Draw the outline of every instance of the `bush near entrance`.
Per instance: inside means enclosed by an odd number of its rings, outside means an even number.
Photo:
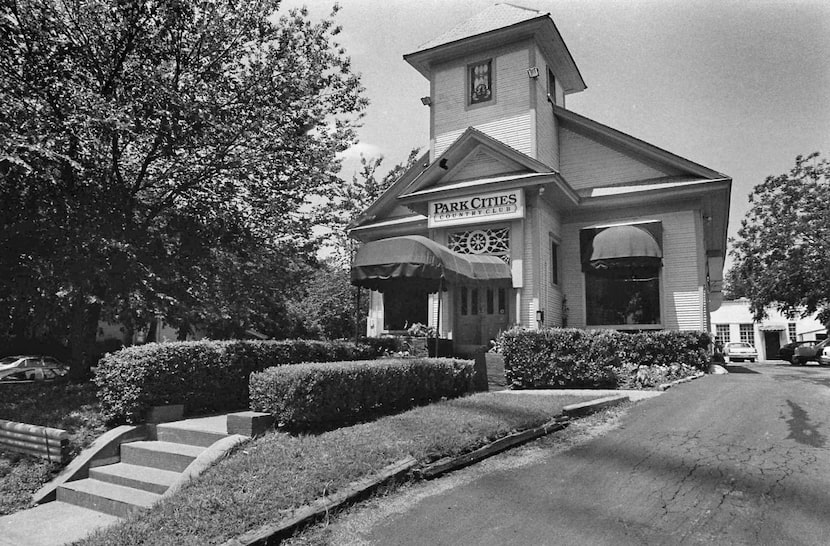
[[[369,359],[377,356],[371,347],[345,342],[332,342],[297,340],[282,341],[205,341],[149,344],[131,347],[107,355],[100,361],[95,377],[103,415],[109,423],[139,423],[150,406],[185,404],[185,413],[192,415],[243,409],[248,406],[248,383],[250,374],[273,366],[311,362],[326,362]]]
[[[472,391],[474,370],[473,362],[468,360],[407,358],[355,362],[308,364],[270,368],[262,372],[251,374],[250,383],[251,410],[271,413],[278,422],[291,429],[321,429],[347,425],[445,398],[454,398]]]
[[[535,331],[513,329],[502,334],[501,341],[505,364],[505,379],[512,388],[647,388],[705,370],[709,362],[708,348],[711,340],[707,333],[666,331],[624,333],[608,330],[548,329]]]

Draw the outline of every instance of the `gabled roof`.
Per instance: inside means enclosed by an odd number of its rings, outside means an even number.
[[[501,155],[512,162],[520,166],[520,172],[530,171],[534,172],[555,173],[554,169],[547,165],[472,127],[468,127],[451,145],[404,190],[401,197],[424,189],[435,184],[448,174],[470,154],[480,146],[484,146],[492,153]]]
[[[397,224],[423,221],[428,200],[466,192],[477,186],[486,189],[545,185],[570,204],[575,205],[579,202],[579,197],[554,169],[543,163],[470,126],[434,161],[427,166],[428,153],[423,156],[406,172],[372,205],[349,225],[348,229],[363,230],[393,222]],[[515,165],[515,170],[471,179],[459,180],[453,177],[456,165],[463,165],[465,158],[483,149],[491,156],[503,158],[505,165]],[[397,216],[393,219],[389,215],[401,204],[413,211],[413,215]]]
[[[397,200],[414,211],[425,214],[428,200],[452,197],[470,192],[474,188],[479,188],[484,191],[544,185],[569,206],[576,206],[579,202],[579,196],[564,180],[557,171],[545,164],[470,126],[452,145],[402,191]],[[510,164],[518,165],[519,169],[512,172],[505,172],[464,180],[455,179],[452,175],[454,165],[463,163],[464,159],[484,147],[490,155],[501,156]]]
[[[667,151],[654,145],[644,141],[556,105],[552,105],[554,114],[565,128],[573,127],[583,134],[595,139],[607,142],[614,146],[649,159],[653,162],[703,178],[710,179],[719,179],[728,178],[727,176],[704,166]]]

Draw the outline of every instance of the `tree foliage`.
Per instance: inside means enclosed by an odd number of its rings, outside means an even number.
[[[296,321],[293,333],[296,337],[331,339],[351,339],[356,333],[362,336],[365,332],[365,323],[368,310],[368,299],[365,294],[359,294],[357,287],[351,285],[349,269],[343,267],[340,263],[329,261],[322,263],[296,287],[301,297],[291,301],[288,307],[288,315]]]
[[[394,166],[380,178],[379,170],[384,160],[383,156],[372,158],[360,157],[361,169],[354,173],[350,182],[343,181],[331,191],[325,199],[318,202],[314,210],[317,225],[325,229],[320,239],[330,257],[301,283],[289,309],[289,314],[295,321],[295,333],[303,336],[333,339],[344,338],[364,334],[368,308],[368,295],[359,288],[351,285],[349,268],[357,243],[349,237],[347,230],[350,223],[361,214],[373,203],[419,159],[419,149],[412,149],[405,161]]]
[[[354,142],[354,124],[366,104],[360,83],[335,37],[339,30],[330,19],[313,24],[302,9],[275,17],[278,0],[8,0],[0,4],[0,264],[4,274],[0,280],[0,335],[63,331],[72,341],[75,362],[80,362],[102,316],[134,327],[160,314],[179,327],[214,325],[227,332],[237,332],[284,307],[284,295],[292,277],[315,253],[309,216],[300,211],[310,195],[327,193],[336,184],[339,165],[334,156]]]
[[[733,300],[741,298],[746,298],[749,296],[749,292],[742,278],[740,277],[736,268],[732,267],[724,274],[723,285],[723,297],[727,300]]]
[[[749,197],[751,207],[741,225],[733,250],[735,276],[746,289],[754,315],[759,319],[765,316],[765,308],[772,306],[790,316],[797,314],[805,316],[818,312],[819,321],[830,323],[830,163],[816,152],[806,156],[797,156],[792,170],[784,174],[769,177],[754,188]]]
[[[393,166],[382,178],[378,179],[378,171],[384,160],[383,156],[367,158],[361,154],[361,169],[353,175],[350,182],[344,181],[331,192],[324,201],[318,204],[315,213],[318,220],[318,224],[326,228],[325,238],[335,260],[348,268],[354,248],[354,242],[347,233],[347,226],[373,203],[419,159],[420,148],[416,148],[411,150],[406,160]]]

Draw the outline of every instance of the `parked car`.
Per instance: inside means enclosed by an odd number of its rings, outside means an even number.
[[[68,370],[68,366],[62,363],[54,357],[38,355],[17,355],[0,358],[0,370],[5,370],[15,368],[28,368],[51,367],[62,367]]]
[[[803,365],[810,361],[814,361],[822,364],[820,357],[822,356],[824,349],[830,345],[830,338],[818,341],[814,341],[811,343],[804,343],[795,348],[794,353],[790,360],[791,365]]]
[[[58,365],[43,365],[35,367],[8,367],[0,370],[0,384],[9,383],[15,383],[41,381],[54,381],[64,379],[68,373],[68,369],[63,365],[59,363]]]
[[[788,343],[779,348],[778,354],[778,358],[787,362],[791,362],[794,353],[796,348],[802,345],[810,344],[811,345],[815,344],[819,341],[813,340],[804,340],[800,341],[796,341]]]
[[[742,342],[730,342],[725,345],[724,350],[724,355],[728,360],[730,362],[740,362],[746,360],[753,362],[758,358],[758,354],[755,348],[748,343]]]
[[[825,346],[821,352],[818,358],[819,365],[826,366],[830,365],[830,346]]]

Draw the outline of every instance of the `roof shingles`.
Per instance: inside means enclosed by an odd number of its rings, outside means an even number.
[[[481,12],[475,16],[459,24],[438,37],[425,43],[418,47],[417,51],[422,51],[502,28],[546,15],[539,11],[503,3],[499,3]]]

